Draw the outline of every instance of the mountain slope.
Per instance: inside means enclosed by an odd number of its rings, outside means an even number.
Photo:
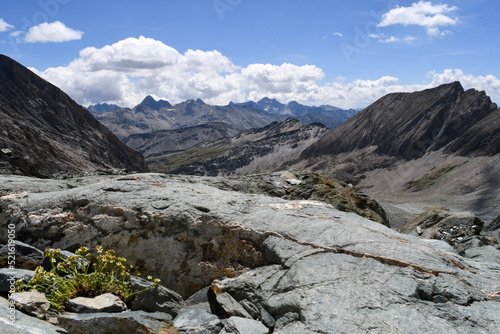
[[[455,82],[415,93],[398,93],[386,95],[341,125],[304,152],[303,157],[314,157],[324,154],[336,154],[374,146],[376,153],[409,160],[423,156],[426,152],[439,150],[462,136],[470,128],[497,109],[497,107],[484,92],[479,92],[473,89],[465,92],[459,82]]]
[[[153,171],[181,174],[206,175],[244,175],[254,173],[272,171],[298,157],[303,150],[323,136],[329,130],[324,125],[315,123],[314,124],[304,125],[295,119],[291,118],[279,123],[275,122],[263,128],[247,130],[234,137],[201,143],[183,152],[147,159],[148,164]]]
[[[262,127],[274,121],[281,121],[285,119],[285,116],[270,114],[256,109],[250,106],[216,106],[208,105],[200,100],[195,101],[191,100],[172,106],[167,105],[168,101],[155,101],[150,95],[140,104],[132,109],[128,108],[118,108],[112,111],[101,114],[93,114],[97,119],[104,124],[121,139],[134,134],[145,133],[160,130],[176,129],[204,124],[212,122],[222,122],[241,130]]]
[[[39,77],[15,61],[0,54],[0,133],[0,148],[7,148],[13,151],[13,156],[22,158],[30,164],[39,172],[47,175],[61,171],[80,171],[98,168],[107,168],[114,167],[125,168],[137,171],[147,171],[144,159],[140,153],[134,151],[125,145],[103,125],[98,122],[89,112],[76,103],[58,88]]]
[[[500,209],[497,204],[500,199],[500,170],[496,167],[500,162],[500,111],[484,92],[471,89],[464,91],[460,83],[455,82],[419,92],[389,94],[366,108],[307,148],[293,164],[294,169],[307,168],[354,184],[369,195],[383,201],[386,209],[392,205],[400,210],[396,219],[406,219],[430,206],[443,205],[458,211],[471,211],[487,221],[500,215]],[[396,222],[391,221],[391,225],[398,226]]]
[[[238,130],[225,123],[215,122],[195,126],[168,130],[160,130],[147,133],[135,134],[127,137],[123,140],[128,146],[144,154],[147,159],[153,156],[168,154],[172,152],[176,152],[188,149],[202,142],[208,141],[212,141],[235,136],[241,131]]]

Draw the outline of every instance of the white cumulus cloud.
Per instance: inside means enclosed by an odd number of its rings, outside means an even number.
[[[144,37],[126,39],[99,49],[91,47],[82,50],[79,57],[64,67],[49,68],[43,71],[32,70],[67,93],[80,104],[85,105],[107,102],[130,107],[136,105],[148,94],[176,103],[189,99],[200,98],[210,104],[225,105],[231,101],[235,102],[256,101],[264,97],[275,98],[284,103],[294,100],[307,105],[315,105],[328,104],[343,108],[364,107],[388,93],[417,91],[453,81],[461,81],[465,88],[474,88],[486,91],[494,101],[500,101],[500,80],[492,75],[478,76],[466,74],[461,69],[449,69],[440,73],[428,72],[427,83],[414,85],[401,85],[397,77],[385,76],[375,80],[365,80],[361,79],[348,82],[344,79],[326,83],[318,83],[326,77],[324,71],[315,65],[298,65],[287,63],[279,64],[251,64],[243,68],[232,63],[229,58],[217,51],[188,50],[182,53],[160,41]]]
[[[63,23],[58,21],[51,23],[44,23],[30,28],[27,33],[25,38],[26,42],[31,43],[35,43],[39,42],[43,43],[52,42],[64,42],[74,40],[78,40],[82,38],[83,32],[69,28]]]
[[[4,32],[12,28],[14,28],[14,26],[10,24],[9,24],[2,18],[0,18],[0,32]]]
[[[416,38],[411,36],[407,36],[403,38],[399,38],[394,36],[392,36],[386,39],[380,39],[378,40],[382,43],[386,43],[403,42],[410,42],[416,39]],[[375,34],[374,36],[376,36]]]
[[[380,27],[385,27],[393,25],[402,25],[406,26],[411,25],[415,25],[425,27],[429,36],[441,36],[451,33],[448,31],[441,32],[440,28],[442,27],[455,25],[459,23],[459,19],[456,17],[451,17],[445,14],[458,10],[457,6],[450,6],[446,4],[433,4],[429,1],[420,1],[408,7],[397,7],[390,10],[382,16],[382,21],[377,25]]]

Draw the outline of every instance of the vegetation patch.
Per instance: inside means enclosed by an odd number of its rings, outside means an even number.
[[[158,172],[167,173],[183,166],[205,161],[216,157],[227,151],[230,147],[218,147],[214,148],[200,147],[196,147],[180,153],[177,153],[146,159],[146,162],[149,168],[153,172]]]
[[[444,176],[459,165],[453,165],[441,169],[432,174],[429,174],[415,180],[413,180],[404,185],[403,190],[414,192],[422,191],[428,189],[435,184]]]
[[[45,294],[50,304],[50,309],[57,312],[64,311],[66,302],[75,297],[94,297],[106,293],[111,293],[119,297],[125,302],[130,302],[136,294],[152,288],[159,283],[159,279],[154,279],[155,285],[142,291],[133,291],[129,272],[133,267],[125,267],[126,258],[116,257],[114,250],[109,250],[104,253],[101,246],[96,246],[97,255],[95,259],[90,251],[85,247],[78,249],[75,255],[65,258],[61,257],[61,249],[46,249],[46,255],[50,260],[53,268],[49,271],[45,271],[40,265],[35,271],[35,275],[29,282],[25,283],[20,279],[16,284],[16,291],[19,292],[36,290]],[[149,275],[148,279],[153,279]],[[60,262],[56,265],[59,258]]]

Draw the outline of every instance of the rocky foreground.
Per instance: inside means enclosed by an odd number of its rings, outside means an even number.
[[[0,175],[0,243],[7,243],[7,224],[16,224],[16,239],[41,249],[52,247],[73,251],[82,246],[111,248],[142,270],[143,274],[160,278],[164,286],[175,291],[187,300],[171,321],[181,333],[496,333],[500,327],[500,266],[495,257],[476,260],[459,255],[448,243],[399,233],[389,228],[382,209],[371,199],[356,193],[349,186],[334,180],[326,180],[312,173],[286,172],[238,179],[150,174],[84,176],[61,180],[43,180],[19,176]],[[222,296],[229,296],[261,311],[252,320],[221,313],[207,307],[207,286],[213,286],[215,280]],[[17,326],[32,326],[34,322],[19,314]]]

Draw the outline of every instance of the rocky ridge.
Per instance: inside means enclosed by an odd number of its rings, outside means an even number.
[[[77,104],[59,89],[36,75],[23,66],[8,57],[0,55],[0,117],[2,121],[0,125],[0,150],[1,169],[11,172],[46,177],[58,172],[67,172],[72,173],[100,168],[122,168],[142,172],[148,170],[141,154],[132,150],[124,144],[104,126],[97,121],[87,110]]]
[[[247,322],[224,307],[229,318],[220,324],[207,313],[206,305],[215,305],[207,290],[197,291],[214,284],[215,299],[221,305],[235,305],[227,295],[246,306],[247,313],[261,310],[258,320],[264,325],[261,332],[286,333],[383,332],[421,333],[426,332],[474,333],[494,332],[500,319],[499,284],[500,264],[458,255],[446,242],[401,234],[385,226],[355,214],[343,212],[320,200],[304,199],[291,200],[262,194],[295,183],[297,179],[285,173],[271,183],[259,182],[249,183],[247,188],[262,187],[269,190],[247,193],[231,190],[243,185],[230,179],[154,174],[135,174],[123,176],[88,176],[65,180],[38,180],[15,176],[1,176],[0,223],[3,229],[7,224],[15,224],[17,239],[40,248],[49,246],[73,250],[82,245],[92,247],[98,244],[114,249],[148,274],[160,277],[164,285],[189,299],[172,324],[186,334],[196,328],[214,333],[237,333]]]
[[[393,156],[399,159],[409,160],[422,157],[426,153],[430,151],[437,151],[455,141],[461,142],[465,139],[462,135],[479,123],[486,117],[493,113],[498,119],[500,116],[497,107],[485,93],[471,89],[465,92],[459,81],[430,89],[413,93],[400,93],[388,94],[360,112],[316,143],[303,153],[302,158],[306,159],[324,154],[336,154],[374,147],[374,153],[381,155]],[[492,149],[493,154],[499,153],[500,146]],[[453,144],[445,152],[454,153]]]
[[[123,139],[124,143],[143,154],[146,158],[150,158],[176,152],[185,151],[200,143],[233,137],[242,132],[225,123],[217,122],[213,122],[194,126],[168,130],[160,130],[147,133],[134,134]]]
[[[282,122],[274,122],[262,128],[246,130],[233,137],[218,140],[203,142],[183,152],[175,153],[148,159],[147,162],[151,169],[157,172],[180,174],[220,176],[227,175],[244,175],[256,173],[273,171],[277,169],[298,157],[304,149],[322,137],[328,130],[324,125],[316,123],[304,125],[296,119],[290,118]]]

